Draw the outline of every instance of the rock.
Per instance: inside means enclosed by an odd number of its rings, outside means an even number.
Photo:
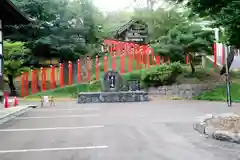
[[[212,135],[212,139],[213,138],[217,140],[232,142],[236,143],[240,143],[240,133],[234,133],[226,131],[221,130],[217,130],[219,131],[215,131]]]

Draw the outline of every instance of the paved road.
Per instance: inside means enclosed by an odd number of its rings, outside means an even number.
[[[18,118],[0,126],[0,159],[3,160],[96,160],[188,160],[192,159],[197,160],[240,160],[240,146],[238,145],[204,138],[192,129],[192,125],[196,119],[198,117],[208,113],[221,113],[238,111],[240,106],[235,105],[231,108],[226,107],[226,104],[222,103],[191,101],[174,101],[160,100],[151,102],[143,103],[113,104],[93,104],[79,105],[72,102],[65,102],[57,103],[57,107],[47,107],[34,109]]]

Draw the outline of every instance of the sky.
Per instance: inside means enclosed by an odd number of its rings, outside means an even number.
[[[133,0],[94,0],[94,4],[101,10],[105,12],[117,11],[122,10],[127,10],[125,9],[131,10],[131,7],[129,6],[134,6]]]

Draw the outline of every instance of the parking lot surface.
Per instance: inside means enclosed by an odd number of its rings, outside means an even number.
[[[100,160],[201,160],[240,160],[240,145],[207,139],[193,130],[193,124],[197,118],[206,114],[213,114],[239,111],[240,105],[236,104],[231,108],[227,107],[225,103],[192,101],[178,101],[160,100],[151,102],[137,103],[96,104],[76,104],[76,102],[57,102],[55,107],[46,106],[41,108],[36,108],[4,124],[0,125],[0,160]]]

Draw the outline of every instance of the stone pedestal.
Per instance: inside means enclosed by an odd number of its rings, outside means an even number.
[[[148,93],[143,91],[120,91],[118,92],[85,92],[79,93],[78,98],[78,102],[79,104],[86,103],[112,103],[129,102],[141,102],[148,101]]]

